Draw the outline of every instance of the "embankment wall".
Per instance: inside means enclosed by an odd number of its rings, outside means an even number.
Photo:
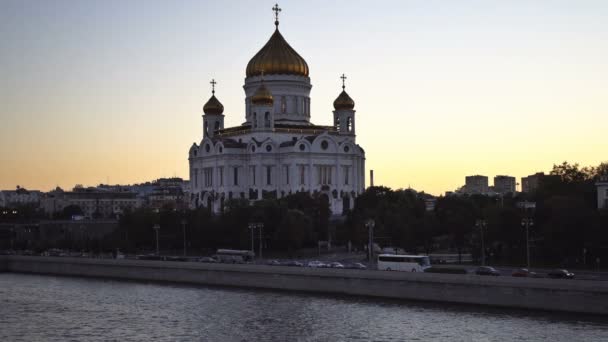
[[[0,269],[11,272],[108,278],[240,287],[354,295],[428,301],[457,303],[597,314],[608,314],[608,282],[501,277],[487,277],[472,275],[463,275],[369,271],[341,269],[319,269],[277,266],[213,264],[182,262],[152,261],[20,256],[0,256]]]

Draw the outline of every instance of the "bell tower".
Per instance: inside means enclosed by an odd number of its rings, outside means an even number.
[[[334,117],[334,126],[340,135],[355,135],[355,118],[354,101],[345,91],[345,81],[347,78],[343,73],[341,77],[342,81],[342,91],[336,99],[333,104],[335,110],[333,111]]]
[[[224,114],[223,116],[224,107],[215,96],[215,86],[217,83],[213,78],[210,83],[212,87],[212,95],[203,108],[203,138],[207,137],[211,138],[215,135],[217,131],[224,128]]]

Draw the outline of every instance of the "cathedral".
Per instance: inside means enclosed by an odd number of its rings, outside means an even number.
[[[236,127],[224,127],[224,107],[215,95],[215,80],[211,81],[212,95],[203,108],[203,134],[200,144],[193,143],[189,151],[189,164],[192,207],[206,206],[216,213],[223,211],[225,201],[240,198],[252,201],[270,198],[279,198],[298,192],[305,192],[313,196],[326,196],[333,215],[342,215],[354,206],[354,199],[365,190],[365,152],[356,142],[355,103],[345,90],[345,78],[342,74],[342,90],[333,103],[333,126],[316,125],[310,122],[310,98],[311,84],[308,64],[286,41],[279,30],[278,14],[281,10],[275,5],[275,30],[269,40],[248,62],[244,84],[245,100],[245,122]]]

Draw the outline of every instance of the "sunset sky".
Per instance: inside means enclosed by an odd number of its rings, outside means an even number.
[[[376,185],[416,188],[437,195],[462,185],[467,174],[520,176],[550,170],[552,165],[565,160],[591,166],[608,160],[608,1],[329,1],[281,1],[280,30],[287,41],[306,60],[310,68],[312,122],[323,125],[332,124],[332,103],[341,90],[340,74],[347,74],[347,91],[355,101],[357,141],[366,151],[366,169],[374,169]],[[202,139],[202,107],[210,95],[210,79],[217,79],[216,96],[224,104],[226,128],[244,122],[244,82],[246,62],[264,45],[274,30],[272,7],[276,1],[58,1],[0,0],[0,189],[13,189],[18,185],[33,189],[47,190],[59,186],[69,190],[76,184],[133,183],[173,176],[188,178],[188,148]]]

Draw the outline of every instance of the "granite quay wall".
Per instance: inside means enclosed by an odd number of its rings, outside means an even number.
[[[0,266],[11,272],[107,278],[241,287],[369,296],[413,300],[457,303],[597,314],[608,314],[608,282],[552,279],[533,279],[505,277],[487,277],[472,275],[462,275],[327,269],[256,265],[207,264],[203,263],[129,260],[111,260],[76,258],[15,256],[0,256]]]

